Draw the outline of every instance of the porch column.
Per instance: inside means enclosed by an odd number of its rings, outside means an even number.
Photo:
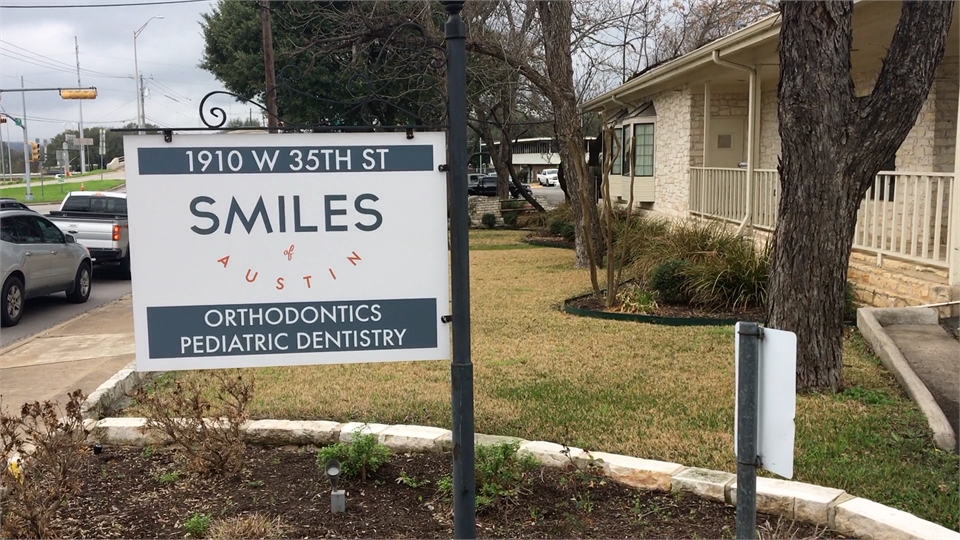
[[[958,106],[957,123],[955,129],[955,159],[953,177],[950,190],[951,200],[948,221],[948,246],[949,282],[952,289],[951,300],[960,299],[960,229],[960,192],[960,92],[958,92]]]
[[[757,121],[756,106],[759,98],[757,90],[759,79],[757,71],[754,67],[749,74],[748,114],[747,141],[746,177],[747,182],[745,215],[738,232],[742,232],[752,228],[754,197],[755,142],[757,131],[756,127]]]
[[[703,160],[702,167],[708,167],[708,159],[710,144],[709,136],[710,130],[711,104],[712,98],[710,81],[706,81],[704,84],[704,108],[703,131]]]

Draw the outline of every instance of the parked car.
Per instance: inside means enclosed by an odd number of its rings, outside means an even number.
[[[544,169],[542,172],[537,174],[537,179],[540,184],[544,186],[559,186],[558,169]]]
[[[487,175],[479,179],[477,184],[471,187],[468,184],[468,194],[472,195],[493,196],[497,196],[497,191],[498,177],[494,175]],[[509,194],[511,198],[520,198],[519,191],[512,182],[508,184]],[[523,184],[523,190],[528,194],[532,194],[530,187]]]
[[[69,193],[61,204],[60,209],[49,213],[46,217],[55,224],[65,233],[74,235],[77,241],[88,248],[95,265],[109,264],[119,266],[121,273],[129,279],[130,267],[129,228],[127,218],[126,193],[73,191]]]
[[[11,198],[0,198],[0,209],[12,209],[27,210],[31,210],[29,206],[15,199]]]
[[[62,232],[55,224],[37,213],[29,210],[0,209],[0,274],[3,280],[0,292],[0,326],[7,327],[16,325],[20,321],[27,299],[61,292],[65,292],[69,301],[82,304],[88,300],[92,285],[92,261],[88,250],[71,236]]]

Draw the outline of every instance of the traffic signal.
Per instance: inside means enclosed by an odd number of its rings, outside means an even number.
[[[60,89],[59,93],[62,99],[95,99],[97,96],[97,91],[94,87],[90,89]]]
[[[36,162],[40,160],[39,152],[39,145],[35,142],[29,142],[30,150],[30,162]]]

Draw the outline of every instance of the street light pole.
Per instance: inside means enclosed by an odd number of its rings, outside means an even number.
[[[145,124],[144,120],[145,114],[143,100],[142,78],[141,78],[138,66],[137,47],[137,38],[140,34],[153,19],[163,19],[163,16],[154,16],[149,19],[137,30],[133,33],[134,43],[134,49],[135,71],[134,77],[137,90],[137,118],[138,128],[143,129]]]

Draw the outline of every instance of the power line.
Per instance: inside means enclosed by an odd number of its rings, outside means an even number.
[[[52,9],[75,8],[90,8],[113,7],[155,6],[158,5],[183,4],[204,2],[208,2],[212,0],[166,0],[155,2],[139,2],[111,4],[69,4],[65,5],[61,4],[57,5],[6,5],[0,4],[0,8],[17,9]]]
[[[0,43],[19,50],[39,58],[23,58],[19,52],[8,49],[5,50],[9,57],[23,61],[30,60],[37,62],[44,62],[48,64],[40,67],[49,67],[53,69],[66,69],[71,73],[75,71],[75,66],[63,62],[27,49],[6,41],[0,39]],[[81,68],[81,73],[91,76],[118,78],[131,78],[128,76],[124,76],[106,73],[85,68]],[[0,47],[0,51],[4,51],[3,47]],[[16,56],[10,56],[8,55],[18,55]]]

